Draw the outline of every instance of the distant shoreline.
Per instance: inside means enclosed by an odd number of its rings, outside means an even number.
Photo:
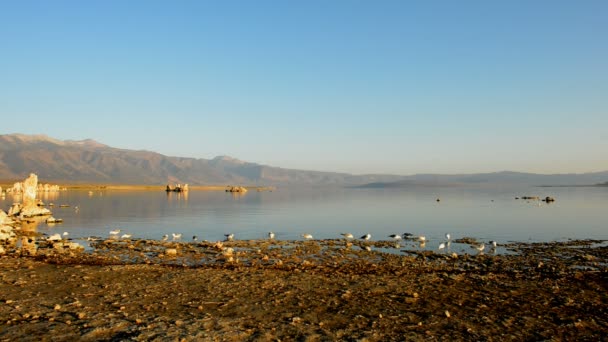
[[[165,191],[167,185],[146,185],[124,184],[66,184],[58,183],[61,189],[66,188],[69,190],[79,190],[98,191],[109,190],[132,191]],[[189,185],[189,190],[202,191],[224,191],[232,185]],[[275,187],[257,186],[245,186],[244,187],[250,190],[258,190],[262,191],[264,190],[275,189]],[[0,186],[4,190],[13,186],[14,182],[8,182],[4,181],[0,182]],[[47,183],[43,181],[42,183]]]

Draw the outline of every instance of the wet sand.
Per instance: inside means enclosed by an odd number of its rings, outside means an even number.
[[[205,341],[335,341],[472,340],[484,341],[525,340],[601,340],[608,336],[608,249],[605,243],[594,241],[536,244],[514,244],[505,246],[515,255],[477,254],[453,256],[447,253],[419,252],[380,253],[364,251],[356,245],[346,247],[343,240],[274,242],[250,241],[184,243],[143,240],[133,241],[97,241],[93,252],[61,251],[41,243],[34,256],[16,248],[0,259],[0,341],[130,341]]]

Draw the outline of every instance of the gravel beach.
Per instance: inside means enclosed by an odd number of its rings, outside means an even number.
[[[198,341],[335,341],[472,340],[482,341],[527,340],[601,340],[608,335],[607,248],[604,241],[573,241],[561,243],[515,244],[507,246],[513,255],[472,254],[458,255],[428,252],[383,253],[366,251],[338,240],[277,242],[251,241],[185,243],[144,240],[125,241],[97,241],[93,252],[63,251],[40,244],[34,256],[17,247],[0,258],[0,341]]]

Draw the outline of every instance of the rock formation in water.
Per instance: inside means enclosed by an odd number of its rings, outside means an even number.
[[[33,173],[22,183],[15,183],[12,192],[19,191],[23,194],[22,204],[14,204],[9,211],[9,216],[19,216],[20,219],[29,218],[39,216],[51,215],[50,210],[38,206],[38,202],[36,199],[38,188],[38,177]]]
[[[240,193],[244,193],[248,191],[245,187],[239,186],[231,186],[226,189],[226,192]]]
[[[186,192],[189,190],[188,185],[188,184],[183,185],[183,187],[180,183],[175,186],[174,187],[169,184],[166,187],[166,191],[169,192]]]

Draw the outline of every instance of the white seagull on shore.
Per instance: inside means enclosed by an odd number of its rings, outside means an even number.
[[[166,234],[164,234],[162,238],[163,241],[167,241],[168,239],[168,235]]]
[[[490,241],[489,243],[491,244],[493,248],[496,248],[497,246],[497,242],[495,241]]]
[[[451,240],[451,236],[448,232],[447,234],[446,232],[445,237],[448,241]]]
[[[440,250],[444,249],[446,246],[446,244],[445,243],[441,243],[438,248]]]
[[[367,240],[371,239],[371,234],[367,233],[369,234],[366,234],[360,237],[362,238],[360,239]]]
[[[232,241],[234,238],[234,234],[232,233],[228,233],[230,234],[224,234],[225,238],[226,236],[226,241]]]
[[[117,230],[112,230],[108,233],[111,235],[117,235],[122,231],[119,229],[115,229]]]
[[[301,237],[303,237],[305,239],[313,239],[313,236],[310,234],[302,234]]]
[[[474,246],[474,248],[478,250],[479,253],[482,253],[485,248],[485,244],[484,243],[480,243],[479,245]]]
[[[172,236],[174,241],[177,240],[181,239],[182,235],[181,233],[172,233]]]
[[[342,236],[347,239],[352,239],[354,238],[353,234],[349,233],[341,233]]]
[[[275,237],[275,233],[273,233],[272,231],[268,233],[268,238],[270,239],[274,239]]]
[[[120,237],[123,239],[130,239],[132,236],[132,234],[124,234]]]
[[[395,240],[401,240],[402,238],[402,236],[397,234],[392,234],[388,236],[392,238]]]

